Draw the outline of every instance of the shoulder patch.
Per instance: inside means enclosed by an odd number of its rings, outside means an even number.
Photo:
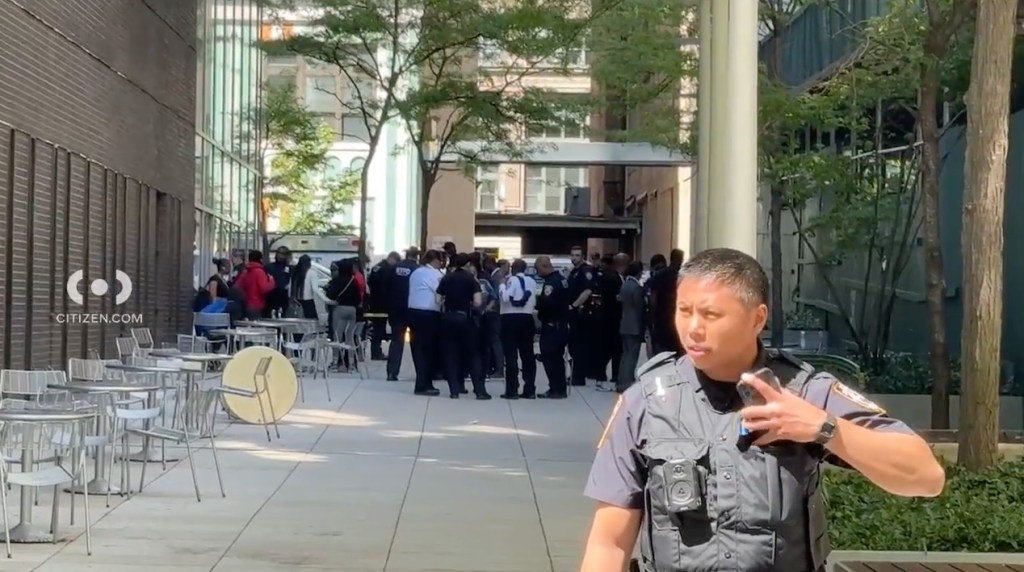
[[[883,415],[887,412],[877,404],[867,398],[861,393],[838,381],[832,384],[832,391],[853,403],[867,410],[880,415]]]
[[[636,373],[638,378],[643,375],[667,363],[674,363],[677,357],[674,352],[663,352],[654,356],[644,363],[639,366]]]
[[[624,400],[622,394],[620,394],[605,426],[600,437],[597,447],[599,450],[605,442],[610,429],[622,406]]]
[[[546,285],[544,288],[543,293],[545,296],[549,296],[552,294],[553,290],[554,289],[552,285]]]
[[[591,272],[586,272],[585,275],[585,279],[589,281],[593,279],[593,276]]]

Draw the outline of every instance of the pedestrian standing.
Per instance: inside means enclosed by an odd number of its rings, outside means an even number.
[[[537,301],[537,315],[541,330],[539,342],[540,359],[549,383],[549,389],[536,397],[551,399],[563,399],[568,396],[565,357],[565,351],[568,338],[568,283],[564,276],[554,269],[549,257],[540,255],[534,265],[543,282]]]
[[[621,308],[621,318],[619,326],[619,332],[621,340],[621,359],[618,371],[619,375],[616,387],[617,392],[622,393],[634,383],[642,343],[644,339],[645,322],[645,304],[643,288],[638,280],[642,273],[642,263],[636,261],[627,265],[624,274],[624,279],[618,297]]]
[[[419,266],[419,250],[411,246],[406,252],[406,257],[392,268],[387,281],[387,293],[388,319],[391,332],[391,338],[388,350],[386,372],[388,381],[398,381],[405,345],[405,337],[409,322],[408,305],[411,275]]]
[[[421,266],[410,275],[408,299],[408,320],[411,338],[410,342],[416,374],[415,395],[435,396],[441,393],[433,386],[434,375],[439,369],[438,337],[440,324],[440,306],[437,296],[437,288],[444,274],[441,268],[443,255],[435,250],[429,250],[424,253]]]
[[[451,399],[458,398],[460,394],[466,393],[464,372],[468,372],[473,384],[474,394],[478,400],[492,399],[486,390],[481,361],[479,327],[473,314],[483,303],[481,288],[468,255],[460,253],[452,258],[453,269],[440,280],[436,291],[441,303],[440,344],[442,352],[444,372],[449,386]]]

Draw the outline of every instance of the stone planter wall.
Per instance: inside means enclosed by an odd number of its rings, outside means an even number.
[[[931,395],[891,394],[873,394],[868,397],[885,408],[890,415],[907,423],[911,428],[919,430],[931,428]],[[1000,401],[1000,429],[1008,431],[1019,431],[1024,430],[1024,398],[1017,396],[1001,396]],[[951,429],[957,429],[959,416],[959,396],[951,396],[950,401],[950,413]]]

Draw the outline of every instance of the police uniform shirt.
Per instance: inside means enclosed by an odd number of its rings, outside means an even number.
[[[568,277],[569,303],[574,303],[585,290],[591,290],[592,295],[596,293],[595,282],[596,274],[593,268],[585,263],[571,271]]]
[[[535,308],[537,299],[536,295],[537,285],[534,279],[521,273],[507,278],[504,284],[499,288],[500,308],[500,314],[532,314]],[[513,305],[512,301],[521,301],[529,292],[529,297],[522,306]]]
[[[444,297],[444,311],[449,312],[462,312],[469,313],[473,307],[473,295],[481,292],[480,283],[469,273],[461,269],[456,269],[443,277],[437,287],[437,294]]]
[[[436,297],[437,289],[444,272],[429,265],[424,265],[415,270],[410,276],[409,281],[408,308],[412,309],[432,311],[441,311]]]
[[[387,281],[388,306],[393,311],[400,311],[408,308],[409,286],[409,281],[412,274],[418,267],[417,262],[407,259],[401,261],[392,268]]]
[[[616,406],[602,436],[584,493],[589,498],[615,506],[631,509],[644,509],[644,492],[647,479],[645,445],[641,437],[646,407],[644,389],[640,382],[625,391]],[[901,421],[890,417],[878,406],[828,373],[818,371],[807,381],[802,396],[805,400],[837,417],[871,429],[912,434],[912,430]],[[697,373],[688,357],[682,357],[675,363],[678,373],[699,379],[700,388],[713,408],[719,412],[736,411],[742,406],[735,383],[714,381]],[[820,451],[817,456],[835,465],[847,467],[841,460],[830,455],[819,445],[807,444]]]
[[[572,301],[568,299],[568,287],[567,280],[559,272],[553,272],[544,278],[543,287],[537,302],[538,319],[544,323],[565,322],[567,315],[567,307]]]

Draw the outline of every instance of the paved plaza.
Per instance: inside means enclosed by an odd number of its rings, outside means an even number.
[[[161,472],[160,464],[149,464],[146,490],[128,501],[115,497],[109,510],[102,496],[93,497],[93,556],[87,556],[79,501],[75,527],[68,527],[68,495],[62,495],[61,537],[69,540],[53,545],[14,545],[14,559],[0,559],[0,570],[72,572],[96,569],[111,572],[145,571],[228,572],[297,571],[391,572],[436,571],[551,572],[577,570],[593,503],[580,495],[604,421],[614,402],[614,395],[583,388],[564,401],[501,401],[502,382],[487,382],[494,401],[414,397],[411,382],[385,383],[382,362],[373,362],[367,381],[352,375],[331,375],[332,401],[328,403],[322,379],[306,381],[306,403],[298,402],[281,427],[281,439],[268,443],[262,427],[222,423],[218,445],[228,498],[220,497],[210,449],[197,452],[198,475],[204,500],[196,501],[187,462],[182,461]],[[44,493],[33,515],[37,525],[49,523],[49,495]],[[9,504],[16,516],[18,489]],[[133,463],[133,479],[138,480],[141,465]],[[411,363],[405,364],[404,378],[412,377]]]

